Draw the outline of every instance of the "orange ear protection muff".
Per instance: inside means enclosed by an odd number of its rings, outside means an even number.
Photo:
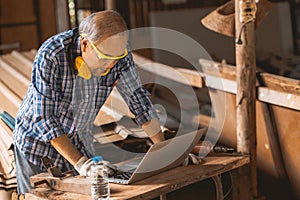
[[[88,67],[85,63],[82,57],[81,56],[77,56],[75,59],[75,67],[78,72],[78,76],[79,76],[85,79],[86,80],[90,79],[92,76],[92,75]]]
[[[92,76],[92,74],[90,70],[86,64],[85,63],[82,57],[81,56],[77,56],[75,59],[75,67],[78,72],[78,76],[79,76],[85,79],[86,80],[90,79]],[[110,71],[110,69],[107,69],[106,71],[101,74],[101,76],[106,76]]]

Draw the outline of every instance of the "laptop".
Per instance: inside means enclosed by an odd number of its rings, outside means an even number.
[[[111,183],[126,184],[130,184],[135,182],[157,174],[175,167],[181,165],[185,159],[199,140],[204,133],[208,130],[204,128],[199,130],[184,134],[162,142],[152,145],[149,149],[144,156],[139,156],[124,162],[115,164],[117,167],[117,171],[112,177],[108,178]]]

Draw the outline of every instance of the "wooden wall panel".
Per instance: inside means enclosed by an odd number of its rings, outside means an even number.
[[[2,43],[9,43],[20,42],[22,51],[23,50],[29,50],[38,46],[37,29],[38,28],[34,25],[21,25],[23,26],[4,27],[0,29],[0,31],[1,39]]]
[[[57,33],[57,29],[56,12],[56,4],[55,0],[42,0],[44,1],[39,1],[40,6],[39,4],[40,12],[39,10],[40,16],[40,22],[41,34],[41,38],[42,42],[49,38],[51,36]]]
[[[226,0],[221,0],[213,1],[207,0],[203,1],[195,0],[187,0],[186,3],[164,4],[162,0],[129,0],[128,2],[129,10],[128,14],[130,19],[130,28],[135,28],[149,26],[149,16],[150,12],[155,11],[168,10],[189,9],[198,8],[208,6],[218,6],[228,1]]]
[[[0,24],[3,25],[20,23],[29,22],[35,22],[36,18],[34,12],[33,0],[1,0],[0,15]]]
[[[290,181],[293,188],[296,193],[298,198],[300,198],[300,167],[299,162],[300,164],[300,158],[299,154],[300,150],[300,122],[299,124],[300,116],[300,112],[292,109],[288,109],[280,106],[272,105],[272,110],[274,114],[274,118],[278,131],[278,135],[284,162],[287,172]]]
[[[33,49],[37,49],[41,44],[45,40],[56,33],[56,4],[55,0],[45,0],[41,1],[27,0],[1,0],[0,5],[0,45],[3,44],[20,43],[22,51],[27,50]],[[9,52],[11,50],[0,52],[4,54]],[[35,2],[37,3],[36,8],[35,7]]]

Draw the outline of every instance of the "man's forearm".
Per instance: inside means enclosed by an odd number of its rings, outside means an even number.
[[[152,141],[153,143],[157,143],[165,140],[164,137],[164,135],[161,130],[159,120],[157,118],[153,118],[142,125],[142,127],[145,131]]]
[[[161,131],[155,135],[149,138],[151,139],[153,143],[157,143],[165,140],[164,135]]]
[[[71,142],[67,135],[63,134],[63,135],[50,141],[51,145],[66,159],[73,165],[75,165],[77,162],[82,156],[82,155],[75,147]]]

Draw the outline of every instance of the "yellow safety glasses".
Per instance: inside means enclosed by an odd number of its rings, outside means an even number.
[[[96,51],[97,55],[98,58],[101,59],[116,60],[122,59],[123,58],[128,55],[128,52],[126,48],[125,51],[123,55],[119,56],[112,56],[106,55],[102,53],[101,52],[94,44],[90,42],[90,43],[95,51]]]
[[[128,55],[128,52],[126,48],[125,49],[124,54],[120,56],[112,56],[103,54],[96,46],[95,44],[94,44],[82,34],[79,34],[83,37],[87,39],[92,46],[96,53],[97,53],[97,57],[100,59],[116,60],[117,60],[121,59]]]
[[[81,37],[86,38],[91,45],[92,47],[95,51],[97,55],[98,59],[117,60],[119,60],[127,56],[128,54],[128,52],[126,48],[125,49],[124,54],[120,56],[112,56],[103,54],[96,46],[95,44],[94,44],[88,39],[83,35],[85,34],[80,34]],[[79,72],[79,75],[86,79],[92,78],[91,77],[91,73],[88,68],[84,62],[82,58],[78,58],[76,63],[78,67],[76,67]],[[109,73],[111,69],[106,69],[101,75],[101,76],[105,76]]]

